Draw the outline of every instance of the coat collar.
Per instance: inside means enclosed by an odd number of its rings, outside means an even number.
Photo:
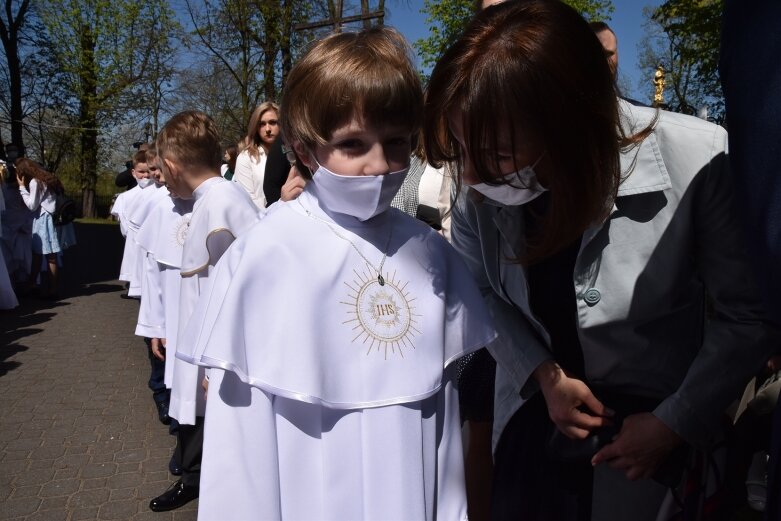
[[[620,154],[620,161],[622,176],[622,180],[618,190],[618,197],[633,195],[664,190],[672,187],[670,177],[665,165],[656,138],[656,133],[652,132],[641,143]],[[622,124],[627,134],[640,131],[653,121],[654,109],[633,106],[623,100],[619,100]]]

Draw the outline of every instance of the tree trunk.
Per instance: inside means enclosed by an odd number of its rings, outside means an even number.
[[[21,70],[16,36],[14,35],[7,50],[7,56],[9,72],[9,83],[11,99],[11,142],[19,146],[20,152],[24,150],[23,131],[22,88]]]
[[[97,178],[98,146],[97,118],[92,107],[88,102],[82,108],[80,123],[82,127],[80,140],[81,144],[81,156],[82,190],[83,197],[82,206],[82,215],[85,217],[95,217],[95,191]]]
[[[81,46],[80,95],[80,111],[79,120],[80,132],[82,189],[83,196],[82,209],[83,217],[95,217],[95,190],[97,178],[98,149],[97,84],[97,74],[94,54],[95,42],[91,28],[86,25],[82,25]]]
[[[24,24],[26,15],[30,4],[29,0],[23,1],[19,7],[15,19],[12,13],[12,0],[6,0],[5,7],[8,22],[0,20],[0,34],[8,65],[11,125],[11,142],[19,147],[20,152],[24,151],[23,132],[22,81],[21,65],[19,57],[19,33]]]

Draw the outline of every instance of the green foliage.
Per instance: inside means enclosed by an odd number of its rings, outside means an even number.
[[[157,55],[157,65],[163,62],[163,55],[170,50],[168,28],[175,26],[174,15],[167,0],[148,0],[141,2],[134,0],[41,0],[37,10],[48,37],[46,51],[61,72],[64,102],[72,108],[77,117],[77,128],[79,144],[79,167],[83,200],[83,213],[90,217],[95,211],[94,197],[98,178],[99,136],[102,130],[125,120],[128,114],[139,107],[132,89],[146,78]]]
[[[650,42],[641,63],[651,72],[658,64],[664,66],[669,89],[668,106],[675,111],[694,114],[699,107],[707,105],[712,116],[719,121],[723,116],[723,101],[718,73],[718,57],[724,0],[668,0],[649,13]]]
[[[203,91],[213,90],[216,84],[230,83],[216,95],[198,101],[201,106],[212,106],[210,113],[229,124],[232,128],[244,131],[250,115],[257,105],[266,100],[277,100],[286,76],[296,56],[308,42],[311,34],[294,30],[295,24],[308,21],[315,12],[320,17],[320,3],[316,0],[217,0],[201,3],[194,0],[185,0],[188,14],[193,27],[188,43],[190,49],[207,57],[207,67],[187,74],[189,80],[203,85]]]
[[[474,13],[475,2],[471,0],[425,0],[421,13],[426,14],[431,33],[427,39],[420,39],[414,44],[422,59],[423,68],[429,68],[434,66],[439,58],[457,39]]]
[[[414,44],[421,58],[424,70],[432,68],[443,54],[458,38],[476,11],[479,1],[471,0],[424,0],[424,7],[420,12],[428,16],[426,20],[430,28],[430,34],[428,38],[417,40]],[[566,4],[570,5],[590,21],[596,21],[609,20],[610,16],[614,9],[612,0],[563,0]]]

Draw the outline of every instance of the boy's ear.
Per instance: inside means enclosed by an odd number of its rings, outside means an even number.
[[[173,161],[167,158],[166,157],[163,161],[165,165],[166,169],[174,175],[178,174],[179,168],[178,170],[178,165]]]
[[[314,162],[308,149],[299,141],[294,141],[292,144],[293,149],[299,161],[311,171],[316,170],[312,168],[314,164]]]

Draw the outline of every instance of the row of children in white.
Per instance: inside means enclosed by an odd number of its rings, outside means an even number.
[[[176,128],[164,129],[157,143],[168,189],[195,200],[186,234],[180,228],[188,215],[186,203],[162,199],[140,226],[134,240],[146,261],[138,334],[167,338],[166,370],[174,362],[170,414],[184,424],[200,415],[200,367],[210,368],[198,519],[466,519],[466,504],[454,360],[488,343],[495,335],[475,282],[451,246],[426,225],[389,206],[406,176],[413,139],[422,118],[422,88],[408,55],[408,45],[390,28],[338,34],[319,41],[289,74],[282,104],[283,130],[302,162],[315,173],[298,200],[272,204],[259,222],[255,207],[243,189],[219,178],[219,162],[206,180],[178,161],[185,156],[166,152],[165,142]],[[176,148],[181,153],[188,133],[204,135],[195,113],[177,114],[168,125],[178,128]],[[330,83],[319,98],[311,87]],[[184,236],[180,259],[173,241]],[[370,84],[355,81],[356,75],[374,79]],[[178,330],[172,344],[173,320]]]

